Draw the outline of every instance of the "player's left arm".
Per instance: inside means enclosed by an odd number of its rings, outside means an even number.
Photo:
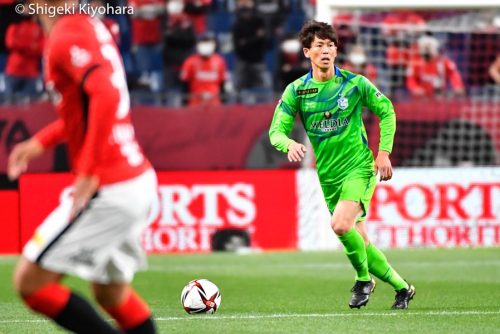
[[[375,169],[376,173],[380,173],[380,180],[385,181],[391,179],[393,174],[392,165],[389,156],[392,151],[394,138],[396,129],[396,116],[392,102],[384,95],[367,79],[363,77],[360,83],[360,89],[362,96],[364,105],[367,107],[379,118],[380,134],[379,150],[375,162]]]

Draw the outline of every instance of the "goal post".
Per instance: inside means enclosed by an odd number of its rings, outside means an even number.
[[[481,0],[477,1],[463,0],[441,0],[437,1],[431,0],[406,1],[394,0],[381,0],[377,1],[365,0],[351,0],[347,1],[329,0],[316,0],[316,20],[324,22],[330,22],[336,11],[340,9],[379,9],[410,9],[466,9],[489,8],[498,9],[499,5],[497,0]]]
[[[394,166],[424,167],[491,166],[500,164],[500,83],[495,83],[490,73],[490,66],[500,54],[500,11],[497,0],[462,1],[424,0],[406,2],[390,0],[371,1],[367,0],[317,0],[316,20],[333,24],[339,36],[339,45],[336,66],[366,75],[385,94],[393,100],[398,118],[398,125],[392,157]],[[370,145],[375,152],[378,142],[378,123],[371,113],[367,113],[365,120]],[[440,56],[432,69],[422,63],[430,49]],[[431,96],[422,87],[432,90]],[[357,60],[361,65],[352,65]]]

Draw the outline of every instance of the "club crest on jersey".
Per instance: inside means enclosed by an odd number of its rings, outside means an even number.
[[[348,101],[346,97],[345,96],[341,96],[338,100],[338,105],[339,109],[344,110],[347,108],[348,108]]]

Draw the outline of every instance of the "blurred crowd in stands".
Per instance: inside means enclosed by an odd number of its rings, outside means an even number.
[[[134,8],[134,15],[100,17],[113,35],[122,54],[133,103],[170,106],[195,105],[215,106],[224,103],[240,103],[251,104],[274,101],[288,84],[309,71],[309,62],[304,56],[296,35],[305,20],[314,18],[315,0],[127,0],[109,0],[113,6],[129,5]],[[499,94],[500,80],[500,13],[494,11],[487,13],[460,11],[453,12],[395,10],[387,12],[338,12],[332,19],[340,37],[339,54],[336,64],[342,68],[363,74],[394,99],[406,99],[410,97],[462,96],[487,91]],[[22,103],[45,99],[41,70],[44,35],[35,17],[15,14],[14,4],[0,5],[0,104]],[[105,0],[90,0],[91,6],[103,6]]]

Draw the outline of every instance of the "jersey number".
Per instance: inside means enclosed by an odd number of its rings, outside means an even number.
[[[116,114],[117,120],[122,120],[128,115],[130,107],[130,100],[127,86],[125,78],[125,74],[120,57],[115,46],[112,43],[112,36],[104,25],[100,22],[94,25],[98,40],[102,43],[101,52],[104,58],[108,60],[111,64],[113,71],[110,78],[112,85],[118,90],[120,98]],[[132,125],[128,124],[115,124],[112,131],[114,141],[119,145],[121,154],[127,158],[128,163],[132,166],[138,166],[143,162],[144,158],[136,141]]]

